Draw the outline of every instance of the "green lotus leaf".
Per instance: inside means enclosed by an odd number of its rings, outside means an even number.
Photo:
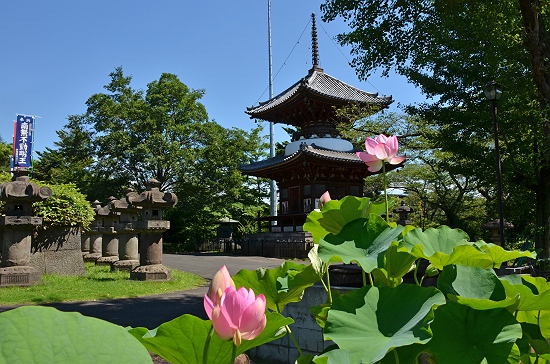
[[[365,217],[371,213],[379,215],[385,214],[385,204],[382,202],[370,202],[370,198],[362,198],[351,196],[347,196],[340,200],[332,200],[323,206],[322,211],[312,211],[307,217],[304,225],[303,230],[311,233],[314,243],[318,243],[320,239],[326,237],[329,233],[338,234],[346,224],[356,219]],[[389,204],[393,207],[393,199]]]
[[[515,320],[513,315],[508,310],[501,308],[486,310],[478,310],[451,301],[444,305],[439,307],[435,311],[435,318],[431,326],[433,334],[433,338],[427,345],[431,353],[436,357],[438,362],[449,364],[480,363],[503,363],[514,362],[519,363],[519,350],[515,343],[522,335],[521,325]]]
[[[326,273],[328,269],[328,264],[324,263],[318,255],[318,251],[319,245],[315,243],[313,247],[312,247],[308,253],[308,257],[310,261],[310,263],[319,278],[321,280]]]
[[[487,299],[497,301],[505,299],[506,295],[503,285],[493,270],[476,267],[457,265],[448,265],[443,268],[438,278],[437,287],[445,294],[449,293],[467,298]]]
[[[403,249],[399,250],[397,241],[393,241],[386,253],[384,259],[384,268],[377,268],[371,271],[371,273],[374,278],[374,282],[377,287],[384,286],[394,287],[402,283],[404,275],[408,273],[414,266],[415,260],[416,258]]]
[[[493,267],[498,268],[502,263],[520,258],[536,259],[536,252],[516,250],[508,251],[501,247],[501,246],[490,243],[486,243],[485,245],[478,247],[487,255],[489,255],[494,263]]]
[[[550,340],[550,311],[518,311],[516,314],[516,319],[521,323],[528,323],[539,326],[540,331],[542,336],[549,340]]]
[[[429,325],[433,318],[433,307],[445,304],[445,299],[442,293],[433,287],[422,287],[414,285],[400,285],[394,288],[384,287],[365,287],[342,296],[335,300],[329,312],[324,333],[326,339],[330,338],[343,350],[348,351],[351,363],[365,362],[372,363],[382,359],[392,348],[420,343],[426,343],[432,337]]]
[[[341,232],[337,235],[329,234],[324,239],[320,239],[318,253],[319,257],[326,263],[335,262],[342,262],[346,263],[357,262],[367,274],[376,268],[384,266],[384,256],[390,245],[400,237],[403,230],[403,226],[398,226],[394,228],[390,227],[380,216],[370,214],[367,219],[362,218],[354,220],[343,227]]]
[[[413,256],[429,260],[436,268],[441,270],[445,265],[456,264],[486,268],[495,268],[500,266],[504,262],[522,257],[532,258],[536,254],[531,252],[515,250],[513,251],[507,251],[498,245],[485,243],[481,241],[473,243],[468,241],[468,236],[462,231],[458,229],[452,229],[446,226],[442,226],[437,229],[428,229],[424,232],[420,229],[416,229],[404,235],[401,245],[407,248]]]
[[[520,301],[517,310],[520,311],[531,311],[550,310],[550,284],[548,284],[544,278],[527,276],[503,276],[501,280],[506,292],[506,294],[509,298],[520,294]]]
[[[349,354],[347,351],[339,349],[335,349],[328,351],[316,356],[312,361],[316,364],[352,364],[349,358]]]
[[[426,350],[426,345],[418,344],[412,344],[414,345],[409,345],[395,348],[386,354],[386,355],[380,362],[380,364],[395,364],[398,359],[399,364],[415,364],[420,363],[419,358],[422,353]]]
[[[351,364],[350,357],[349,353],[347,351],[339,349],[334,349],[314,357],[313,363],[318,364]]]
[[[541,333],[540,328],[538,325],[527,323],[520,323],[523,331],[523,336],[518,342],[518,346],[522,354],[522,356],[526,354],[533,357],[533,360],[537,356],[542,356],[543,359],[550,359],[550,345],[548,341]]]
[[[385,261],[384,268],[388,274],[388,277],[395,280],[401,280],[401,278],[411,270],[414,265],[416,258],[407,251],[403,249],[399,249],[399,244],[396,242],[392,242],[385,256]]]
[[[195,316],[186,314],[168,322],[164,323],[154,330],[148,330],[144,328],[136,328],[128,331],[136,338],[150,351],[157,354],[171,363],[192,364],[203,364],[205,345],[212,329],[212,324],[210,320],[203,320]],[[266,312],[267,322],[265,328],[259,336],[252,340],[243,340],[241,345],[237,347],[237,355],[243,353],[252,348],[282,337],[286,334],[284,326],[291,324],[293,320],[276,313]],[[208,364],[226,364],[230,361],[233,347],[233,340],[222,340],[213,332],[207,350]]]
[[[300,301],[306,288],[311,286],[320,280],[312,265],[298,264],[291,261],[286,261],[281,266],[272,269],[242,270],[232,277],[237,288],[241,287],[252,288],[256,295],[264,294],[266,301],[266,307],[273,311],[282,312],[287,303]]]
[[[437,253],[441,253],[450,255],[455,247],[461,245],[469,244],[469,237],[465,232],[459,229],[452,229],[447,226],[440,226],[438,229],[430,228],[423,231],[419,227],[409,232],[405,235],[401,245],[407,248],[411,253],[416,246],[421,246],[421,255],[417,255],[417,257],[429,257]]]
[[[303,354],[299,356],[295,362],[295,364],[309,364],[313,362],[314,354],[311,354],[307,355]]]
[[[144,347],[122,327],[96,318],[88,317],[76,312],[63,312],[50,307],[34,306],[24,306],[0,314],[0,332],[2,332],[2,340],[0,346],[0,363],[110,363],[152,363],[151,357]]]
[[[494,301],[489,299],[467,298],[450,294],[449,293],[448,299],[463,305],[468,306],[474,309],[481,310],[485,310],[497,308],[506,308],[509,312],[513,313],[516,309],[519,304],[520,299],[519,295],[502,300],[498,301]]]

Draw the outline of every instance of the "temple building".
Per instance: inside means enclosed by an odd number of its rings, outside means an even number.
[[[339,199],[347,195],[363,196],[364,178],[372,174],[358,157],[351,142],[342,138],[337,128],[339,124],[351,122],[345,113],[338,113],[342,108],[357,105],[363,110],[370,110],[374,113],[388,107],[393,102],[392,97],[382,97],[377,94],[360,90],[325,73],[319,66],[317,35],[314,15],[312,15],[312,66],[307,75],[278,95],[256,106],[248,108],[246,112],[251,118],[288,125],[295,129],[290,142],[286,145],[285,152],[268,159],[240,166],[241,172],[248,175],[276,180],[279,196],[278,215],[261,220],[277,222],[268,224],[270,232],[299,232],[308,213],[317,206],[319,197],[327,190],[333,199]]]

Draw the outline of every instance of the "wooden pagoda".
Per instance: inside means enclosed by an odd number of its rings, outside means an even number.
[[[246,112],[251,118],[289,125],[297,129],[283,153],[269,159],[240,166],[241,172],[248,175],[276,180],[279,194],[279,215],[262,219],[264,221],[278,221],[268,224],[270,232],[293,232],[300,231],[308,213],[317,206],[319,197],[327,190],[333,199],[339,199],[347,195],[363,196],[364,178],[372,173],[367,170],[367,166],[358,158],[351,142],[342,139],[336,127],[341,123],[350,123],[349,119],[338,114],[339,109],[354,104],[374,112],[386,108],[393,102],[392,97],[381,97],[376,93],[366,92],[349,85],[325,73],[319,66],[317,35],[314,15],[312,15],[312,66],[307,75],[278,95],[256,106],[248,108]]]

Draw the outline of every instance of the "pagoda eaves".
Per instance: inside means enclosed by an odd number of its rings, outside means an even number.
[[[282,123],[299,127],[304,127],[311,123],[328,122],[336,125],[341,119],[336,118],[336,109],[355,103],[363,106],[370,105],[374,106],[373,113],[389,106],[393,101],[391,96],[380,96],[376,93],[367,92],[354,87],[325,73],[319,67],[314,67],[309,71],[308,75],[300,80],[283,92],[269,100],[264,102],[260,102],[259,106],[247,108],[246,113],[253,119],[259,119],[276,123]]]

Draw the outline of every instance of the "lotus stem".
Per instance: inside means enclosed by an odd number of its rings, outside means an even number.
[[[395,362],[397,364],[399,364],[399,358],[395,347],[393,350],[392,350],[394,354]]]
[[[422,282],[419,282],[417,276],[421,259],[422,258],[419,258],[416,263],[416,265],[413,276],[414,276],[415,283],[419,286],[421,286]]]
[[[212,324],[207,335],[207,338],[204,346],[203,353],[203,364],[207,364],[208,362],[207,357],[208,359],[208,352],[209,346],[213,332],[213,326]]]
[[[288,325],[285,325],[285,328],[290,337],[299,353],[300,356],[304,355],[303,354],[301,349],[290,328]],[[277,312],[280,314],[282,314],[278,304],[276,304]]]
[[[234,364],[235,363],[236,355],[237,357],[236,352],[237,347],[233,342],[232,355],[231,353],[232,360],[231,358],[230,364]]]
[[[363,286],[366,286],[367,285],[366,278],[366,273],[362,268],[362,274]]]
[[[385,198],[386,218],[386,222],[389,223],[389,208],[387,190],[387,183],[386,172],[385,163],[382,163],[383,176],[384,194]]]
[[[331,288],[330,277],[328,268],[327,266],[326,276],[327,274],[327,279],[328,291],[327,289],[330,304],[332,305],[332,297]]]

